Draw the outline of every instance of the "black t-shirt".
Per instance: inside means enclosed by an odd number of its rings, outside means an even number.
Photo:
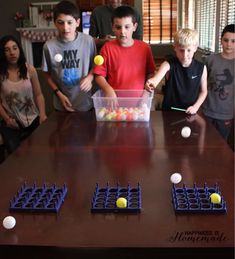
[[[195,103],[198,97],[200,90],[201,85],[200,83],[204,67],[203,63],[193,59],[189,67],[183,67],[177,58],[174,57],[166,61],[168,61],[170,65],[170,70],[168,74],[166,79],[166,83],[164,87],[164,96],[162,108],[164,110],[171,110],[171,107],[174,107],[186,109]]]

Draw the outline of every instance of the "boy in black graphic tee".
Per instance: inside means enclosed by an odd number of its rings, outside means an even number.
[[[152,91],[157,86],[164,76],[166,81],[164,88],[164,95],[162,107],[163,110],[171,110],[171,107],[185,109],[187,114],[195,114],[198,110],[205,99],[207,95],[207,73],[206,66],[193,58],[198,46],[198,34],[195,30],[187,29],[180,29],[174,36],[174,49],[176,56],[162,63],[155,76],[147,80],[145,87],[148,91]]]
[[[77,29],[80,23],[80,12],[74,4],[68,1],[62,1],[56,5],[53,11],[55,25],[58,31],[58,36],[55,38],[46,42],[43,48],[43,54],[42,69],[45,73],[46,78],[49,85],[51,87],[55,94],[53,101],[55,109],[59,111],[86,111],[92,108],[91,92],[93,77],[92,66],[94,57],[96,54],[96,48],[95,43],[92,37],[77,31]]]

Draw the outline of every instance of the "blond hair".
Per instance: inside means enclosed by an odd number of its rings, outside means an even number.
[[[187,28],[185,28],[177,31],[174,35],[174,45],[178,45],[180,46],[187,47],[193,45],[197,47],[199,43],[199,39],[198,32],[195,30]]]

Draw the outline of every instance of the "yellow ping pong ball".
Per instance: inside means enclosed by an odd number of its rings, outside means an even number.
[[[118,198],[116,202],[116,206],[119,208],[126,208],[127,206],[127,202],[126,198],[121,197],[119,198]]]
[[[211,203],[218,204],[221,202],[221,196],[217,193],[212,193],[210,196]]]
[[[100,55],[96,55],[94,58],[94,63],[97,65],[102,65],[104,62],[104,58]]]

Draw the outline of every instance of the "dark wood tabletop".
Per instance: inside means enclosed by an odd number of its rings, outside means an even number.
[[[190,256],[207,256],[207,258],[233,258],[234,236],[234,154],[217,132],[201,115],[186,117],[184,113],[155,111],[151,113],[150,122],[96,122],[95,113],[93,111],[82,113],[63,113],[55,112],[4,162],[0,166],[0,217],[2,221],[7,215],[13,215],[17,222],[14,229],[8,230],[0,225],[0,254],[6,253],[9,257],[24,254],[24,258],[79,258],[97,257],[114,258],[158,258],[169,255],[175,258],[182,258]],[[176,214],[172,204],[170,175],[175,172],[179,172],[183,179],[177,186],[185,185],[191,187],[195,182],[197,186],[218,184],[227,206],[227,214]],[[36,184],[40,186],[45,183],[49,186],[55,183],[61,187],[65,182],[69,190],[59,213],[9,213],[9,202],[25,181],[29,185]],[[104,187],[107,183],[114,186],[118,183],[123,186],[140,184],[142,192],[142,213],[131,214],[125,213],[91,213],[91,200],[97,183]],[[191,135],[188,139],[181,136],[181,129],[185,126],[191,127]]]

